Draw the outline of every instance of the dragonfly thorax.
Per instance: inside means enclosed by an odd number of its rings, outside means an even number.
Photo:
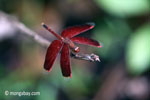
[[[69,38],[66,38],[62,41],[67,44],[68,44],[70,48],[73,52],[78,53],[80,50],[80,48],[73,43]]]

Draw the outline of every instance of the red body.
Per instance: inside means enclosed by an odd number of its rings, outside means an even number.
[[[53,31],[47,26],[43,23],[42,24],[44,28],[45,28],[55,36],[59,40],[56,40],[52,41],[52,42],[48,48],[46,55],[45,61],[44,64],[44,68],[49,71],[50,71],[59,52],[61,51],[61,58],[60,60],[61,68],[63,76],[67,77],[71,77],[71,73],[70,56],[70,48],[73,52],[78,53],[80,50],[80,48],[75,45],[74,42],[81,44],[89,45],[99,47],[101,47],[99,43],[99,42],[96,41],[88,38],[82,37],[73,37],[88,30],[92,29],[94,26],[95,25],[91,23],[83,25],[77,26],[75,26],[69,27],[62,31],[61,35],[58,34]]]

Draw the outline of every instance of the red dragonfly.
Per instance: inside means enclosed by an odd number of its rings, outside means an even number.
[[[62,75],[65,77],[71,77],[71,73],[70,56],[70,50],[75,53],[78,53],[80,50],[80,48],[74,44],[74,42],[76,43],[88,45],[93,46],[99,47],[100,48],[101,46],[98,41],[93,40],[88,38],[82,37],[73,37],[79,34],[89,30],[93,28],[94,26],[94,24],[92,23],[90,23],[82,25],[69,27],[63,30],[60,36],[59,34],[58,34],[51,30],[48,26],[43,23],[42,22],[42,26],[51,33],[58,39],[53,41],[52,42],[48,48],[47,51],[44,64],[44,69],[48,70],[50,72],[56,58],[56,57],[61,50],[61,56],[60,60]]]

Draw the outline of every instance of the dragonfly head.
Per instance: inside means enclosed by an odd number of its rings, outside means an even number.
[[[78,47],[74,47],[73,51],[76,53],[78,53],[80,50],[80,48]]]

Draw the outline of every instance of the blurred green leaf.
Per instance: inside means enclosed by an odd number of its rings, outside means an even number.
[[[16,97],[13,96],[9,96],[11,95],[7,96],[3,93],[5,93],[5,91],[13,92],[17,92],[30,91],[30,88],[33,87],[33,81],[29,80],[23,81],[19,81],[15,82],[15,80],[8,78],[5,79],[1,81],[0,82],[0,86],[1,86],[0,90],[1,96],[0,94],[0,98],[5,98],[6,100],[10,100],[12,98],[18,98],[18,96],[14,96]]]
[[[84,94],[88,94],[89,92],[87,87],[92,79],[90,76],[90,73],[86,71],[87,72],[83,72],[83,68],[78,69],[80,68],[76,67],[78,66],[72,65],[72,76],[71,80],[69,76],[68,78],[62,76],[61,69],[60,70],[60,66],[57,62],[55,67],[55,64],[50,74],[47,78],[48,78],[48,82],[55,87],[60,88],[67,94],[68,94],[70,98],[76,98],[76,96],[77,96],[84,93]],[[69,94],[71,93],[73,92],[73,94]]]
[[[57,96],[56,98],[57,93],[57,89],[56,89],[49,84],[49,85],[42,82],[43,83],[40,83],[37,91],[41,92],[40,93],[40,94],[41,95],[37,96],[37,100],[56,100]]]
[[[127,24],[124,20],[113,19],[109,18],[105,18],[103,22],[103,20],[99,21],[98,22],[97,24],[96,22],[96,26],[94,32],[94,39],[99,40],[97,41],[102,42],[103,46],[101,49],[97,49],[99,54],[100,54],[101,57],[106,58],[110,58],[111,60],[112,61],[118,58],[121,54],[121,48],[124,47],[125,44],[124,43],[126,40],[126,38],[130,32],[130,30]]]
[[[74,68],[72,72],[72,78],[71,79],[67,79],[67,81],[65,77],[65,79],[66,81],[63,80],[63,83],[65,84],[63,84],[66,88],[76,90],[74,91],[83,92],[87,92],[87,87],[86,86],[88,82],[88,80],[87,79],[83,79],[84,77],[82,68],[79,69],[75,68]]]
[[[150,7],[148,6],[150,6],[150,2],[147,0],[96,0],[96,1],[100,7],[104,9],[106,11],[114,15],[121,16],[127,16],[140,15],[144,13],[148,13],[150,11]]]
[[[149,65],[150,67],[150,24],[146,25],[145,25],[137,30],[131,37],[128,43],[127,48],[127,54],[126,59],[128,66],[129,71],[134,74],[140,74],[145,71],[148,67]]]
[[[53,84],[53,86],[58,87],[60,87],[64,89],[64,91],[68,92],[69,91],[74,91],[83,92],[87,92],[87,88],[86,85],[90,80],[91,82],[91,78],[89,74],[90,73],[83,73],[83,68],[78,69],[77,67],[76,69],[77,66],[72,65],[72,78],[68,77],[68,78],[62,76],[62,75],[59,63],[56,63],[53,68],[50,74],[50,76],[48,76],[48,79],[51,84]],[[88,74],[89,76],[87,79]]]

